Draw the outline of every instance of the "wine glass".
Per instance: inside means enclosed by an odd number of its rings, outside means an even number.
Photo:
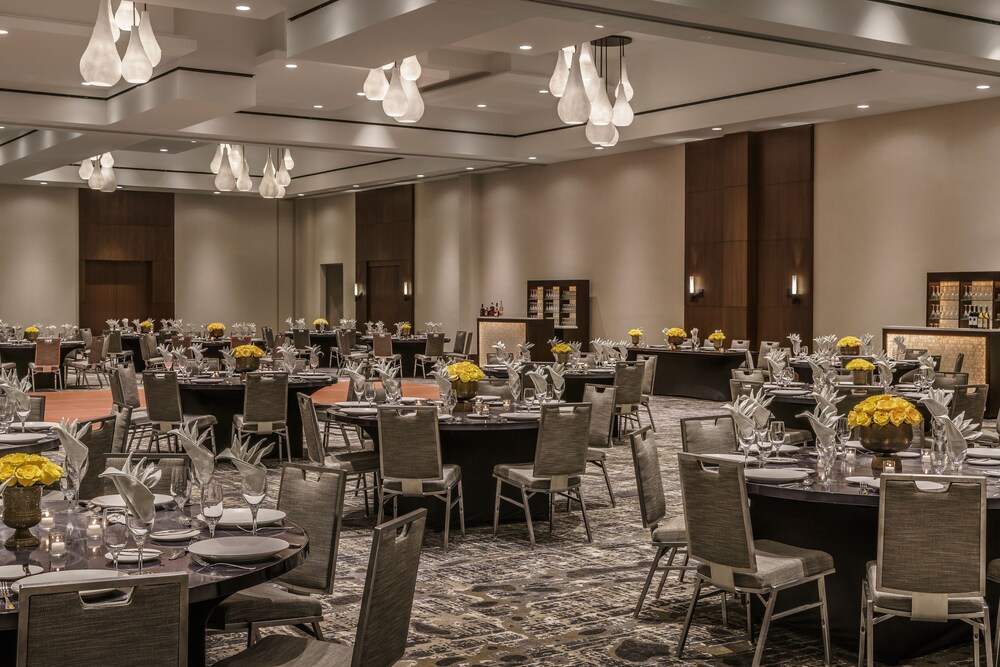
[[[25,432],[25,422],[31,411],[30,399],[23,403],[15,402],[15,412],[21,423],[21,431]]]
[[[767,426],[761,427],[758,426],[756,430],[756,441],[759,456],[758,467],[762,468],[765,467],[767,460],[771,453],[772,449],[772,444],[769,437],[769,432]]]
[[[109,507],[104,509],[102,520],[103,540],[112,556],[116,573],[119,568],[119,556],[121,551],[127,544],[129,529],[127,523],[127,514],[125,508],[117,507]]]
[[[775,420],[769,424],[769,438],[777,454],[781,452],[780,448],[784,444],[785,436],[785,425],[783,421]]]
[[[739,450],[744,454],[744,465],[746,465],[754,439],[754,433],[752,429],[745,429],[737,427],[737,433]]]
[[[355,396],[355,400],[360,402],[363,398],[366,384],[365,378],[357,378],[353,380],[353,387]]]
[[[170,493],[175,503],[180,514],[180,522],[184,525],[186,518],[184,512],[184,508],[190,499],[191,491],[191,480],[188,471],[185,467],[177,467],[171,469],[170,488]]]
[[[449,391],[445,396],[443,400],[444,405],[447,411],[447,414],[452,415],[455,408],[457,404],[457,397],[454,391]]]
[[[242,478],[241,493],[250,508],[252,520],[252,534],[257,536],[257,515],[259,506],[264,500],[266,496],[266,475],[250,475]]]
[[[526,407],[530,408],[533,404],[535,399],[535,388],[525,387],[523,390],[523,401]]]
[[[223,514],[224,509],[223,502],[223,494],[222,487],[215,481],[204,486],[202,504],[202,514],[209,527],[211,537],[214,538],[216,526]]]
[[[72,513],[78,489],[80,477],[76,468],[67,457],[63,462],[64,473],[60,479],[60,486],[67,504],[66,513]]]
[[[836,446],[836,451],[838,456],[843,455],[846,450],[846,444],[850,437],[851,431],[847,416],[840,416],[837,421],[835,426]]]
[[[370,407],[374,405],[374,401],[376,396],[376,392],[375,387],[373,382],[366,382],[364,389],[364,397]]]
[[[155,512],[151,513],[148,519],[129,512],[127,522],[128,529],[131,533],[136,544],[138,553],[138,569],[135,574],[140,575],[145,574],[143,558],[144,556],[144,545],[149,534],[153,527],[155,519]]]
[[[554,383],[552,386],[552,393],[557,403],[561,401],[561,398],[565,390],[565,385],[559,386],[557,387]]]

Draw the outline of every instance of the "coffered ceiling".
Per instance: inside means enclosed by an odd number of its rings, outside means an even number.
[[[703,139],[726,132],[814,123],[983,98],[1000,92],[1000,11],[992,0],[740,0],[356,0],[157,0],[147,5],[164,55],[150,83],[101,89],[81,85],[79,63],[97,15],[99,0],[0,0],[0,147],[0,183],[83,184],[77,174],[80,159],[113,150],[120,184],[127,188],[213,191],[213,178],[208,166],[218,141],[246,144],[252,175],[260,176],[268,147],[291,147],[296,163],[289,196],[310,195],[487,170],[525,167],[597,155],[582,129],[561,124],[547,84],[560,47],[613,34],[633,39],[626,51],[637,119],[610,153]],[[415,125],[400,125],[383,114],[380,104],[358,95],[369,69],[416,54],[421,62],[425,116]]]

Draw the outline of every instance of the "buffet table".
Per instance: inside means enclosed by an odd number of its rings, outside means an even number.
[[[746,359],[746,351],[740,350],[713,351],[670,350],[663,346],[658,347],[628,347],[628,361],[635,361],[639,354],[656,356],[657,360],[656,372],[653,389],[654,395],[667,396],[677,396],[716,401],[729,401],[731,397],[729,382],[732,370],[739,367]]]
[[[0,361],[16,363],[18,376],[23,378],[28,376],[29,364],[35,360],[35,349],[37,345],[33,342],[22,341],[0,343]],[[84,347],[84,343],[80,341],[62,341],[60,352],[60,361],[63,383],[65,387],[65,358],[74,351]],[[46,374],[38,375],[36,385],[38,389],[53,387],[51,377]]]

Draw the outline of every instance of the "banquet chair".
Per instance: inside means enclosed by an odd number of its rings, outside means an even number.
[[[191,464],[189,457],[184,453],[154,453],[133,454],[133,464],[145,459],[149,462],[155,462],[162,474],[160,478],[150,489],[156,494],[170,495],[171,475],[173,469],[179,469],[190,470]],[[121,468],[128,459],[124,456],[108,456],[105,460],[106,466]],[[104,479],[104,494],[116,494],[118,492],[111,479]]]
[[[43,339],[39,338],[36,342],[34,361],[30,362],[28,368],[33,392],[36,390],[36,376],[40,374],[52,374],[54,378],[54,388],[61,389],[63,379],[60,366],[61,358],[61,340],[57,338],[49,338]]]
[[[977,428],[982,429],[985,416],[985,411],[989,388],[989,384],[980,384],[978,385],[959,385],[955,387],[951,402],[948,406],[949,416],[953,418],[959,414],[964,414],[964,418],[970,419]],[[990,446],[1000,445],[1000,439],[996,431],[990,432],[983,431],[979,438],[975,442],[981,445]]]
[[[923,348],[910,348],[905,351],[904,355],[904,359],[912,361],[917,360],[922,356],[927,353],[928,350]]]
[[[30,411],[27,420],[30,421],[45,421],[45,411],[46,397],[42,395],[40,396],[29,396]]]
[[[17,371],[17,365],[15,362],[5,361],[2,360],[2,353],[0,353],[0,371]]]
[[[631,362],[617,361],[615,365],[615,372],[614,385],[617,389],[615,400],[615,413],[618,420],[618,427],[619,439],[626,431],[625,426],[634,420],[636,428],[640,427],[638,413],[642,400],[642,389],[646,363],[642,361]]]
[[[767,361],[766,357],[769,352],[774,349],[780,348],[780,342],[776,341],[761,341],[756,362],[757,368],[763,369],[767,369]]]
[[[962,369],[964,362],[964,353],[958,352],[956,356],[955,361],[953,367],[953,372],[957,373],[962,371]]]
[[[399,661],[405,654],[427,510],[420,509],[375,527],[355,640],[352,646],[285,634],[270,634],[241,653],[216,663],[217,667],[386,667]]]
[[[156,337],[151,333],[140,334],[139,343],[140,341],[140,353],[146,369],[157,369],[165,367],[165,360],[159,353],[156,341]]]
[[[657,550],[640,594],[633,616],[638,618],[646,595],[657,570],[662,569],[664,573],[654,598],[659,599],[668,573],[673,570],[678,571],[679,582],[683,580],[684,572],[696,567],[687,565],[688,554],[684,552],[684,564],[674,566],[674,560],[680,550],[686,549],[685,521],[683,515],[668,517],[658,452],[651,429],[647,426],[630,434],[630,438],[640,509],[643,527],[649,530],[652,544]],[[668,556],[666,564],[660,568],[660,562],[664,555]]]
[[[304,447],[305,453],[311,464],[342,471],[346,476],[347,481],[355,481],[355,491],[363,491],[366,517],[369,515],[369,491],[375,492],[379,484],[379,457],[377,452],[372,449],[351,452],[349,442],[344,434],[349,447],[347,452],[331,455],[327,453],[320,432],[316,409],[312,399],[309,395],[298,393],[297,400],[304,432]],[[368,474],[372,474],[372,484],[368,482]],[[362,448],[365,443],[362,438]]]
[[[92,337],[90,346],[85,357],[73,359],[67,358],[65,365],[67,383],[69,379],[69,371],[73,371],[75,375],[75,387],[90,386],[89,376],[90,372],[96,377],[99,387],[103,389],[104,361],[104,350],[105,336]]]
[[[453,350],[444,354],[450,360],[467,360],[471,349],[471,333],[459,330],[456,333]]]
[[[679,471],[689,556],[699,563],[695,573],[695,586],[678,643],[677,658],[681,658],[698,601],[717,592],[702,593],[704,586],[713,586],[718,592],[756,596],[765,606],[752,663],[753,667],[760,665],[771,621],[815,608],[820,610],[825,665],[830,665],[830,647],[828,613],[824,578],[835,572],[833,558],[825,552],[801,548],[768,540],[755,540],[749,514],[749,505],[742,464],[688,453],[678,453]],[[775,604],[780,591],[811,583],[817,584],[818,600],[775,613]],[[748,629],[752,638],[752,617],[748,616]]]
[[[108,340],[108,349],[107,362],[112,366],[128,361],[132,361],[133,353],[129,350],[124,350],[122,340],[122,332],[120,329],[104,330],[104,335]]]
[[[735,368],[731,370],[731,379],[759,383],[765,382],[765,372],[763,369],[745,368]]]
[[[730,386],[731,400],[734,401],[741,396],[748,396],[752,391],[756,391],[763,388],[763,381],[745,380],[730,379],[729,384]]]
[[[150,449],[154,444],[160,452],[160,441],[165,440],[169,450],[176,451],[179,444],[175,435],[170,434],[171,430],[179,428],[183,424],[192,425],[200,432],[208,431],[211,451],[217,452],[214,427],[218,422],[214,415],[187,415],[183,414],[176,372],[160,372],[148,371],[143,373],[143,386],[151,428],[150,435]]]
[[[716,415],[718,416],[694,417],[681,419],[680,424],[682,451],[689,453],[701,455],[710,454],[729,454],[737,450],[737,440],[734,421],[730,415]]]
[[[233,416],[232,433],[233,442],[242,442],[246,435],[261,436],[273,435],[277,440],[278,459],[281,460],[282,442],[287,450],[288,462],[291,462],[291,449],[288,437],[287,417],[289,373],[279,372],[253,372],[246,374],[243,412]]]
[[[93,337],[91,329],[87,328],[81,328],[79,332],[80,341],[83,343],[83,347],[71,351],[65,358],[64,364],[70,360],[78,360],[86,358],[90,350]]]
[[[732,339],[729,350],[749,350],[749,346],[750,342],[748,339]]]
[[[311,342],[310,331],[307,329],[293,329],[293,343],[299,355],[300,354],[309,354],[307,348],[310,348]]]
[[[210,633],[247,632],[247,646],[253,646],[260,638],[260,627],[293,626],[312,635],[317,639],[324,639],[320,624],[323,619],[322,602],[313,595],[330,595],[333,591],[340,534],[342,528],[346,477],[345,472],[320,465],[283,463],[276,509],[286,513],[286,519],[302,528],[309,537],[309,552],[303,563],[269,583],[260,584],[237,592],[227,598],[214,609],[207,624]]]
[[[588,436],[588,447],[586,455],[586,463],[596,465],[603,475],[609,494],[611,506],[616,508],[616,502],[607,467],[607,454],[612,446],[612,428],[615,416],[615,398],[618,387],[588,383],[584,387],[582,402],[590,404],[592,408]],[[571,502],[567,498],[567,505]]]
[[[637,355],[637,360],[645,363],[643,374],[640,405],[646,409],[647,415],[654,432],[656,431],[656,425],[651,411],[650,402],[655,382],[657,363],[657,356],[653,355]]]
[[[909,383],[913,381],[920,369],[919,367],[904,373],[898,380],[899,383]],[[931,359],[933,363],[935,374],[940,371],[942,355],[931,355]]]
[[[932,385],[934,389],[944,389],[953,390],[956,386],[969,384],[969,373],[946,372],[942,371],[935,373]]]
[[[393,352],[392,335],[388,333],[376,333],[373,337],[372,357],[374,362],[389,362],[394,368],[398,368],[401,374],[401,355]]]
[[[501,503],[505,501],[524,510],[531,548],[536,547],[531,514],[530,499],[540,493],[549,497],[549,529],[551,533],[554,526],[554,503],[557,495],[580,503],[588,543],[593,541],[582,490],[582,478],[585,473],[592,405],[585,403],[570,403],[559,405],[542,405],[534,463],[497,464],[492,472],[496,482],[493,524],[494,537],[497,533]],[[502,495],[503,483],[520,490],[520,500]]]
[[[121,454],[130,451],[130,440],[132,409],[129,405],[113,401],[110,414],[116,419],[114,429],[110,454]]]
[[[385,501],[392,498],[394,518],[397,513],[397,497],[433,497],[445,502],[444,551],[448,550],[452,508],[458,504],[461,535],[465,536],[464,504],[461,467],[457,465],[442,463],[437,407],[432,406],[396,407],[379,407],[378,417],[381,481],[379,488],[378,522],[382,523]],[[452,499],[456,491],[458,499]]]
[[[109,374],[109,383],[111,390],[113,402],[125,404],[131,408],[131,428],[130,439],[141,435],[150,429],[150,421],[147,409],[141,407],[137,376],[134,367],[130,363],[113,368]]]
[[[115,665],[125,661],[150,665],[186,666],[188,654],[188,573],[180,572],[129,576],[125,598],[86,604],[81,601],[81,594],[108,589],[108,580],[25,585],[19,592],[19,601],[16,658],[16,667],[37,667],[65,664],[72,655],[74,664]]]
[[[118,416],[111,415],[79,422],[81,426],[89,423],[90,427],[79,439],[88,449],[88,466],[83,478],[79,479],[77,497],[81,500],[87,500],[103,494],[104,482],[99,476],[107,467],[105,461],[112,450]]]
[[[902,617],[917,621],[943,622],[958,619],[973,627],[974,664],[978,665],[980,632],[984,633],[987,665],[994,665],[988,607],[986,601],[986,479],[979,477],[894,474],[880,477],[878,536],[876,561],[868,563],[862,583],[862,606],[858,665],[866,658],[867,667],[873,667],[874,626],[894,617]],[[919,553],[935,553],[933,573],[913,566],[913,555]],[[944,485],[943,489],[923,490],[918,487],[920,480],[932,480]]]
[[[434,365],[444,354],[444,341],[445,337],[444,333],[427,333],[425,347],[423,354],[419,353],[414,355],[414,363],[413,376],[416,377],[416,371],[419,364],[422,376],[426,378],[427,364]]]
[[[343,329],[339,329],[336,334],[337,346],[337,354],[338,366],[343,369],[346,361],[364,361],[368,359],[368,353],[353,350],[353,344],[348,331]]]
[[[252,344],[253,341],[252,336],[234,336],[236,335],[230,337],[230,349],[234,349],[240,346]]]
[[[262,334],[267,350],[273,350],[275,346],[275,337],[274,332],[272,327],[268,326],[262,326],[261,330]]]
[[[842,416],[846,415],[858,404],[870,397],[882,394],[884,390],[879,386],[869,386],[853,388],[844,386],[840,392],[844,399],[837,405],[838,414]]]
[[[511,388],[505,380],[493,379],[482,379],[477,382],[477,396],[496,396],[506,400],[514,400]]]

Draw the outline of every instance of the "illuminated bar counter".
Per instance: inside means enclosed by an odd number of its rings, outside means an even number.
[[[517,344],[528,342],[535,344],[531,351],[532,359],[536,361],[551,361],[553,357],[548,346],[548,341],[555,337],[554,320],[546,318],[514,318],[484,317],[477,320],[477,350],[481,364],[485,363],[487,354],[495,343],[504,342],[507,352],[517,354]]]
[[[990,384],[986,412],[987,418],[995,418],[1000,408],[1000,330],[914,326],[892,326],[883,328],[883,345],[886,350],[893,350],[893,339],[898,335],[903,335],[908,349],[926,349],[930,355],[941,355],[941,371],[953,371],[957,353],[964,353],[962,372],[969,373],[969,384]]]

